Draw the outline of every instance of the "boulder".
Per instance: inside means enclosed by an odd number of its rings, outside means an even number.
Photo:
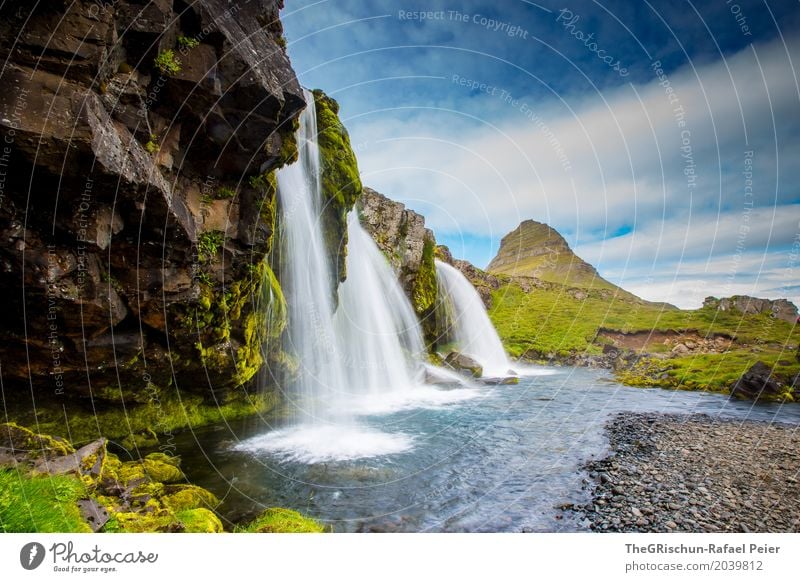
[[[459,372],[468,374],[473,377],[478,378],[483,375],[483,368],[481,364],[471,357],[465,354],[458,352],[450,352],[445,358],[444,363],[449,367]]]
[[[731,391],[731,395],[737,397],[756,400],[761,399],[770,400],[781,399],[787,392],[787,387],[773,375],[772,368],[763,362],[758,361],[746,372],[737,380]]]

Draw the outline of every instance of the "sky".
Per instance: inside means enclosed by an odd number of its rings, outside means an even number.
[[[454,255],[484,268],[496,253],[502,237],[527,218],[545,222],[559,230],[580,257],[595,265],[603,277],[651,301],[666,301],[685,308],[699,307],[704,297],[743,294],[800,301],[800,4],[797,0],[619,1],[532,2],[525,0],[462,0],[458,2],[387,0],[287,0],[282,15],[290,58],[303,86],[322,89],[340,102],[340,117],[349,130],[364,184],[424,215],[439,243],[448,245]]]

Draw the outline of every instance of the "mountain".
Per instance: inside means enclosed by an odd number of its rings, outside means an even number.
[[[548,282],[575,287],[616,290],[628,293],[601,277],[593,266],[583,260],[574,253],[562,235],[549,225],[531,220],[525,220],[518,227],[503,238],[498,252],[487,267],[488,272],[497,275],[504,275],[520,277],[531,277]]]

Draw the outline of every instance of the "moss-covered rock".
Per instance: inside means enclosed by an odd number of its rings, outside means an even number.
[[[236,531],[244,533],[322,533],[326,530],[320,523],[297,512],[289,509],[281,508],[269,508],[263,512],[255,519],[244,527],[238,528]]]
[[[164,483],[173,483],[185,479],[183,472],[177,467],[172,464],[155,459],[145,458],[142,462],[145,474],[152,480]]]
[[[198,508],[181,511],[176,514],[176,518],[182,526],[184,533],[219,533],[223,532],[223,526],[219,518],[211,511],[205,508]]]
[[[339,107],[336,101],[318,89],[313,92],[315,103],[317,119],[323,205],[321,220],[327,245],[334,266],[333,273],[336,280],[332,282],[332,287],[336,289],[336,283],[344,280],[346,276],[347,216],[363,190],[355,154],[352,149],[348,133],[338,116]]]
[[[199,508],[207,508],[212,509],[218,506],[220,503],[219,499],[206,489],[193,485],[170,486],[167,490],[167,494],[163,497],[162,502],[168,507],[174,511],[180,511]]]
[[[6,448],[25,453],[31,458],[48,458],[66,455],[75,452],[74,448],[66,441],[46,435],[37,434],[15,423],[11,422],[0,424],[0,447]]]

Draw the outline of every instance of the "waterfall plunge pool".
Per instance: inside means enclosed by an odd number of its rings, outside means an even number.
[[[223,502],[219,510],[223,517],[234,522],[251,517],[266,507],[285,506],[306,513],[340,532],[457,532],[582,531],[584,526],[568,515],[556,520],[560,504],[588,502],[581,465],[590,459],[606,455],[608,445],[602,428],[606,420],[618,412],[704,413],[714,417],[800,424],[800,406],[734,401],[718,394],[625,387],[612,381],[607,372],[580,368],[557,368],[555,374],[523,377],[518,385],[440,390],[430,386],[427,398],[410,396],[365,407],[349,429],[316,426],[308,433],[276,416],[252,419],[176,435],[176,443],[189,481],[213,491]]]

